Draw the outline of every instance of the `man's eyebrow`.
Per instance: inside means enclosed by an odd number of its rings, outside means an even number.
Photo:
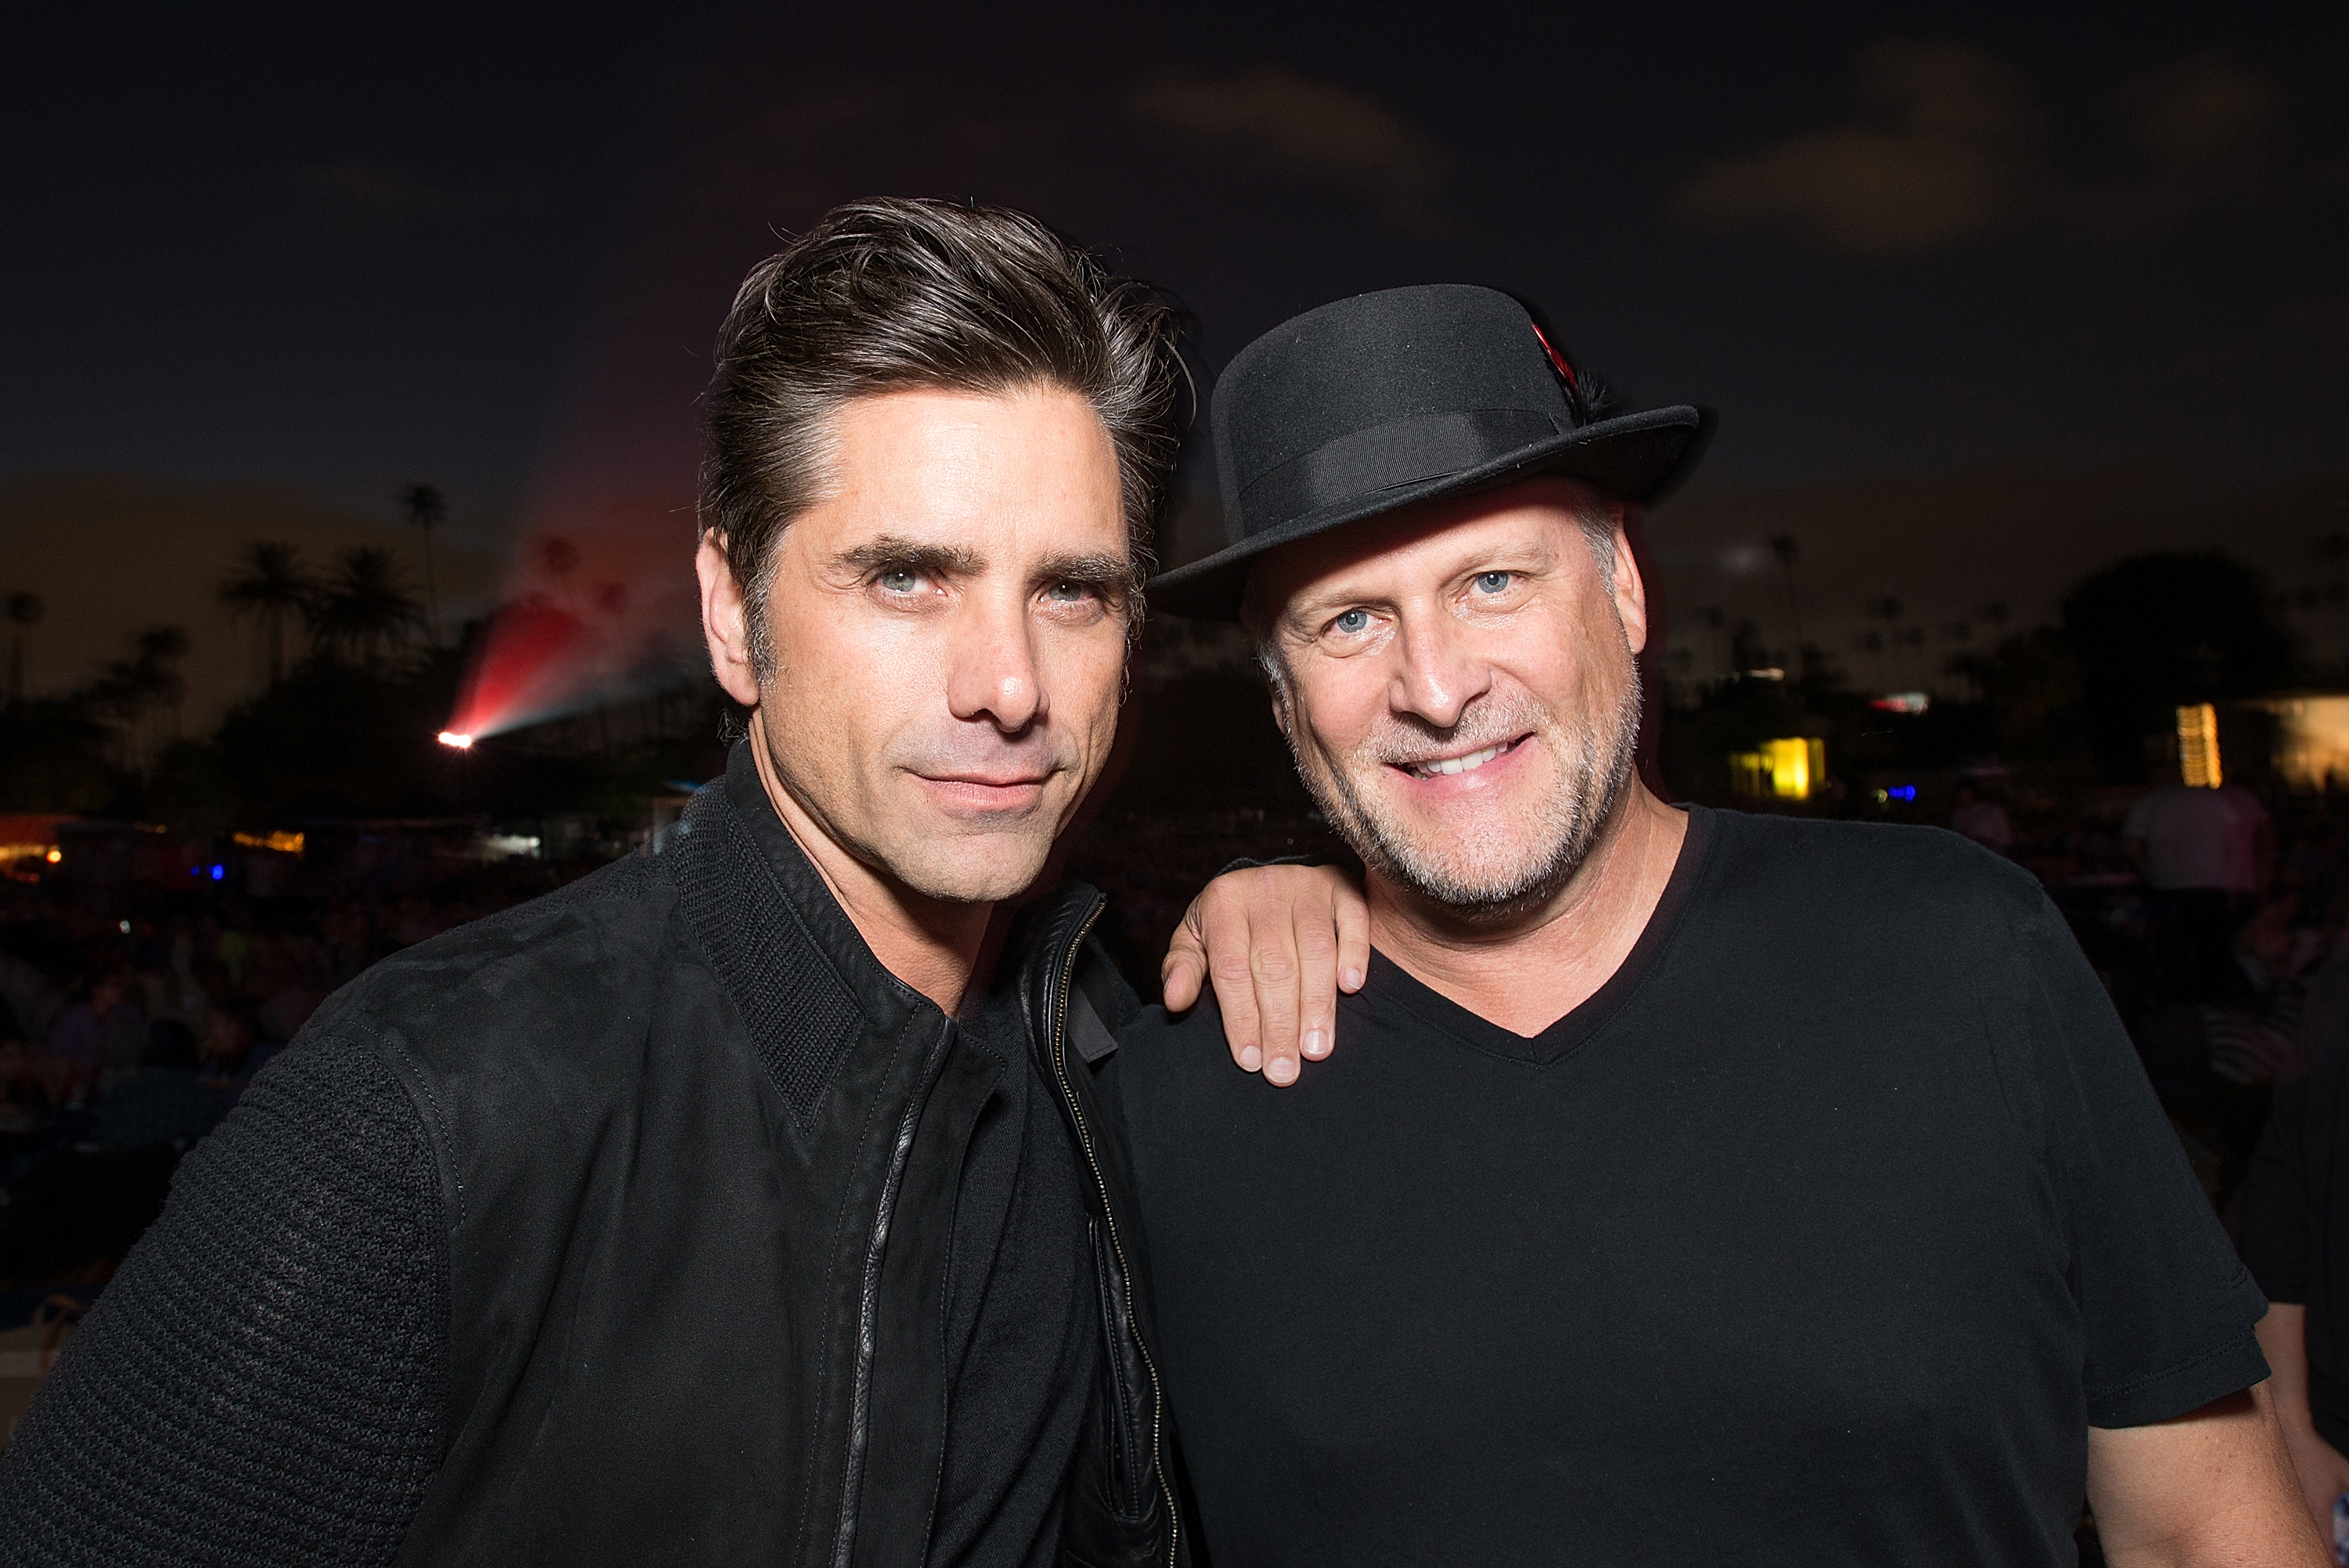
[[[835,565],[867,573],[885,568],[901,569],[954,576],[976,576],[983,573],[987,563],[976,552],[967,547],[918,541],[893,535],[884,535],[838,552],[833,559]]]
[[[1081,552],[1049,557],[1037,567],[1033,579],[1040,583],[1070,582],[1117,592],[1131,590],[1138,577],[1134,564],[1128,557],[1101,552]]]

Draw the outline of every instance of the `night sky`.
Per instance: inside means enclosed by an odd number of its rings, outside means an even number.
[[[1685,7],[1169,8],[762,11],[742,6],[584,22],[579,9],[201,18],[122,12],[16,24],[5,63],[0,240],[0,588],[34,587],[60,603],[161,604],[185,580],[140,581],[140,558],[223,548],[252,518],[320,542],[397,524],[396,489],[426,479],[450,493],[454,596],[485,602],[512,542],[548,531],[609,539],[646,604],[674,603],[685,583],[696,412],[715,326],[744,268],[835,200],[875,192],[969,195],[1026,207],[1179,294],[1198,317],[1193,359],[1207,374],[1282,317],[1355,291],[1435,279],[1492,283],[1539,302],[1574,355],[1638,406],[1696,400],[1723,414],[1703,477],[1654,523],[1680,639],[1706,663],[1698,605],[1768,619],[1784,593],[1754,552],[1772,531],[1802,536],[1813,636],[1847,639],[1868,595],[1899,593],[1944,624],[1986,595],[2044,614],[2071,577],[2135,546],[2222,537],[2286,577],[2316,531],[2348,525],[2349,14],[2337,6],[1975,5],[1939,10],[1850,5]],[[46,638],[36,678],[64,684],[115,626],[101,606]],[[117,594],[18,577],[82,573],[57,534],[105,539]],[[1162,553],[1199,553],[1215,522],[1195,506]]]

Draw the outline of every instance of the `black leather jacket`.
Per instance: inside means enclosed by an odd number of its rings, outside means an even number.
[[[403,1563],[730,1562],[900,1568],[924,1561],[944,1440],[943,1279],[963,1150],[1000,1069],[994,1056],[959,1045],[955,1023],[880,966],[765,803],[747,750],[738,748],[724,782],[698,797],[662,855],[622,862],[569,892],[403,954],[329,1003],[314,1027],[370,1042],[412,1096],[434,1147],[450,1241],[446,1452],[400,1551]],[[1103,902],[1091,888],[1067,886],[1019,920],[999,973],[1019,985],[1033,1050],[1086,1162],[1107,1354],[1067,1509],[1062,1561],[1090,1568],[1185,1562],[1188,1543],[1160,1463],[1164,1409],[1139,1303],[1136,1241],[1078,1045],[1128,1015],[1134,1002],[1090,934]]]

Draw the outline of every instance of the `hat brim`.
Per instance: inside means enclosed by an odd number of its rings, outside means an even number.
[[[1249,567],[1265,552],[1356,521],[1429,500],[1495,488],[1536,477],[1555,476],[1577,479],[1618,500],[1650,507],[1663,500],[1694,469],[1715,424],[1711,410],[1682,406],[1629,415],[1561,433],[1471,469],[1427,478],[1356,496],[1283,522],[1213,554],[1151,579],[1146,591],[1151,608],[1199,618],[1237,620]]]

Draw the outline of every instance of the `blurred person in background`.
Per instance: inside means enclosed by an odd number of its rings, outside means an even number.
[[[1961,778],[1953,792],[1953,806],[1949,823],[1951,830],[2003,855],[2012,850],[2013,841],[2013,825],[2004,805],[1984,795],[1982,786],[1972,778]]]
[[[135,1062],[137,1050],[143,1049],[145,1021],[131,1000],[136,987],[134,976],[127,970],[112,968],[98,973],[57,1016],[42,1041],[39,1054],[64,1068],[67,1095],[78,1098],[92,1090],[108,1062],[127,1056]],[[133,1048],[126,1052],[121,1044],[126,1037],[133,1041]]]
[[[2171,783],[2151,789],[2132,803],[2121,830],[2134,864],[2150,891],[2153,915],[2167,946],[2164,967],[2181,989],[2178,1000],[2192,1003],[2210,1000],[2240,989],[2233,959],[2233,940],[2241,922],[2268,886],[2274,864],[2274,834],[2268,812],[2253,793],[2233,783],[2212,789]]]

